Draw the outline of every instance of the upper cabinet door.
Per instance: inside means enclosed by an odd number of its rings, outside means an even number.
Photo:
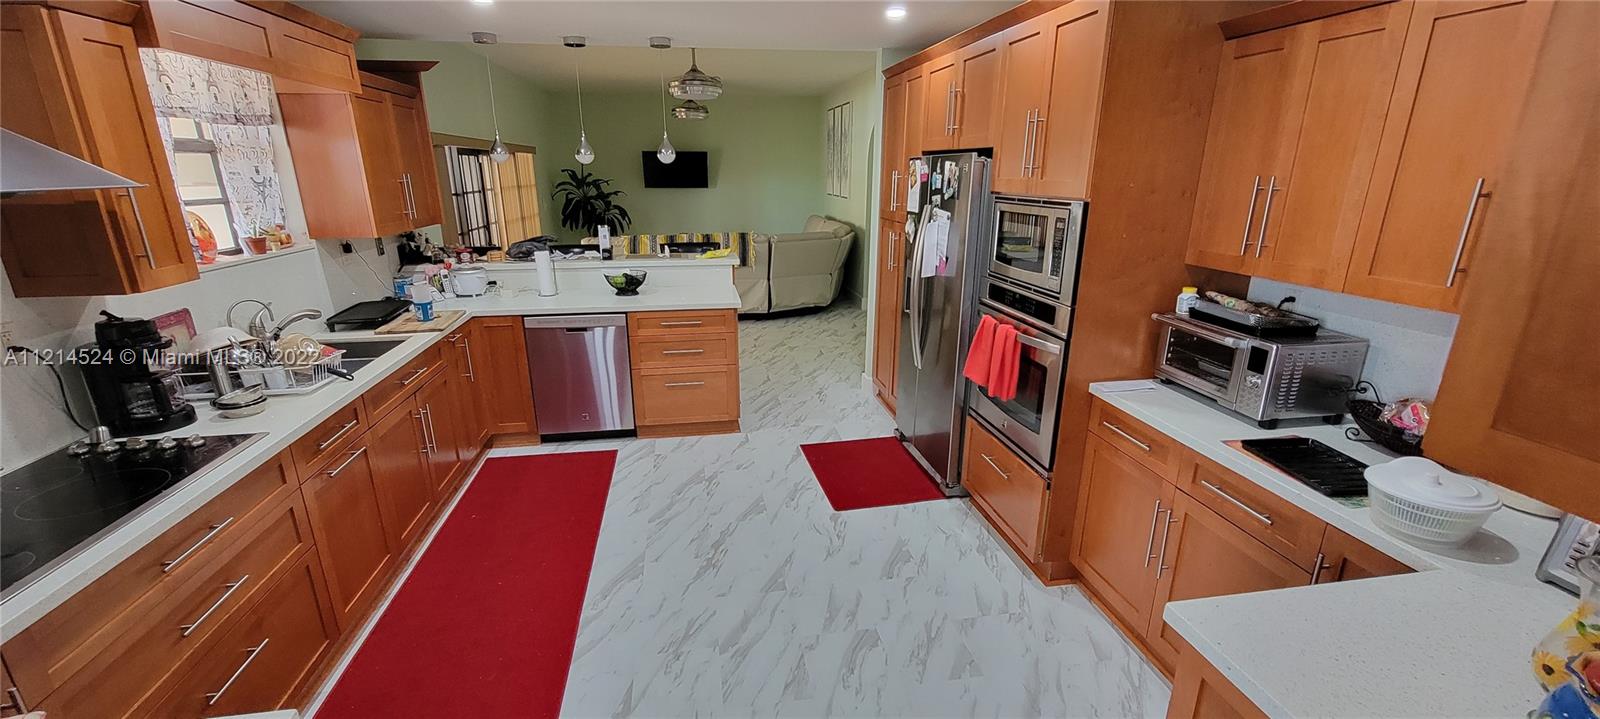
[[[361,159],[371,203],[375,235],[391,235],[414,227],[406,185],[404,181],[393,117],[387,93],[367,88],[361,95],[351,95],[356,134],[360,145]]]
[[[1600,83],[1595,82],[1594,38],[1600,23],[1600,3],[1556,3],[1536,75],[1527,95],[1507,100],[1523,108],[1494,197],[1493,211],[1486,215],[1461,318],[1424,443],[1428,456],[1593,520],[1600,520],[1600,384],[1593,380],[1595,357],[1600,350],[1600,317],[1592,309],[1596,276],[1600,278],[1600,246],[1595,233],[1600,221]]]
[[[903,174],[907,158],[919,156],[923,153],[924,131],[926,116],[925,106],[930,102],[928,90],[928,79],[925,71],[927,66],[920,66],[901,74],[905,77],[906,99],[905,128],[903,133],[901,166]],[[902,175],[901,182],[907,182]],[[901,191],[905,190],[907,186],[903,185]]]
[[[4,51],[0,121],[8,129],[98,165],[144,185],[131,191],[120,190],[24,195],[6,200],[0,221],[4,229],[0,249],[16,296],[73,296],[143,292],[196,279],[199,275],[169,165],[163,148],[132,29],[72,12],[9,4],[0,9]]]
[[[1411,8],[1405,3],[1392,3],[1327,18],[1312,25],[1294,52],[1306,54],[1311,62],[1296,62],[1300,74],[1290,100],[1303,109],[1294,132],[1292,179],[1279,175],[1274,186],[1282,190],[1267,220],[1270,224],[1250,252],[1259,262],[1254,273],[1269,278],[1340,291],[1372,172]]]
[[[1461,287],[1467,283],[1480,227],[1496,210],[1497,172],[1554,4],[1546,1],[1497,0],[1488,2],[1416,2],[1378,151],[1374,175],[1364,208],[1344,288],[1346,292],[1402,303],[1453,311],[1458,308]]]
[[[932,152],[956,148],[956,127],[957,123],[956,100],[960,85],[960,65],[958,56],[953,53],[930,62],[924,66],[926,81],[926,94],[924,98],[922,133],[922,152]]]
[[[1000,94],[995,103],[997,109],[992,132],[995,150],[991,171],[993,188],[996,192],[1023,195],[1032,191],[1035,121],[1044,109],[1053,48],[1046,18],[1040,17],[1007,30],[1000,36],[1001,60]]]
[[[417,99],[391,94],[389,99],[407,201],[409,205],[408,214],[415,228],[438,224],[442,221],[442,211],[430,135],[422,103]]]
[[[1294,45],[1306,26],[1295,26],[1230,40],[1224,46],[1199,182],[1186,259],[1187,263],[1237,273],[1249,273],[1254,265],[1253,245],[1258,241],[1258,227],[1278,191],[1274,173],[1284,170],[1287,153],[1282,150],[1286,124],[1298,120],[1298,114],[1288,110],[1296,79]]]
[[[1001,89],[1001,64],[1000,37],[996,35],[971,44],[959,50],[959,84],[954,99],[955,147],[964,148],[992,147],[995,143],[994,135],[997,113],[996,103]]]
[[[1087,198],[1089,169],[1098,117],[1102,77],[1106,53],[1108,0],[1077,0],[1044,16],[1046,33],[1052,48],[1052,59],[1048,69],[1047,91],[1048,103],[1036,117],[1033,144],[1034,194],[1052,197]]]
[[[904,219],[904,187],[901,181],[905,174],[906,74],[902,73],[886,79],[883,101],[882,158],[880,164],[880,182],[879,215],[883,220]]]

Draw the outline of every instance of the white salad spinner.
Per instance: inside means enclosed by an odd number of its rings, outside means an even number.
[[[1466,542],[1481,528],[1491,514],[1501,507],[1501,501],[1493,490],[1476,478],[1451,472],[1433,461],[1420,457],[1404,457],[1366,468],[1364,476],[1369,484],[1369,495],[1374,522],[1389,531],[1418,542],[1454,546]]]

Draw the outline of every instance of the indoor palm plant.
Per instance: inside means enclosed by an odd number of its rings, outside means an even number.
[[[609,226],[613,234],[622,235],[631,223],[631,218],[626,209],[616,204],[615,199],[626,195],[623,191],[606,189],[612,180],[596,177],[586,171],[582,172],[569,168],[564,168],[565,179],[556,184],[552,197],[561,201],[561,227],[585,233],[594,233],[600,225]]]

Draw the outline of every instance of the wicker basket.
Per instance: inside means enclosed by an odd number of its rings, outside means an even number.
[[[1380,418],[1385,405],[1380,402],[1362,399],[1352,399],[1347,402],[1347,408],[1351,416],[1359,428],[1359,432],[1353,428],[1346,431],[1348,438],[1360,441],[1369,441],[1405,456],[1422,456],[1421,436],[1410,434]]]

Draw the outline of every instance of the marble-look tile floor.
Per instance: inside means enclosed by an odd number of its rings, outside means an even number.
[[[1163,716],[1169,685],[1075,588],[1044,588],[1020,567],[964,499],[833,513],[798,449],[801,443],[881,436],[891,433],[894,422],[869,394],[862,376],[866,329],[865,312],[840,305],[817,315],[740,322],[743,433],[708,437],[552,444],[530,450],[543,453],[616,447],[619,456],[596,553],[561,713],[575,717],[795,716],[800,717]]]

